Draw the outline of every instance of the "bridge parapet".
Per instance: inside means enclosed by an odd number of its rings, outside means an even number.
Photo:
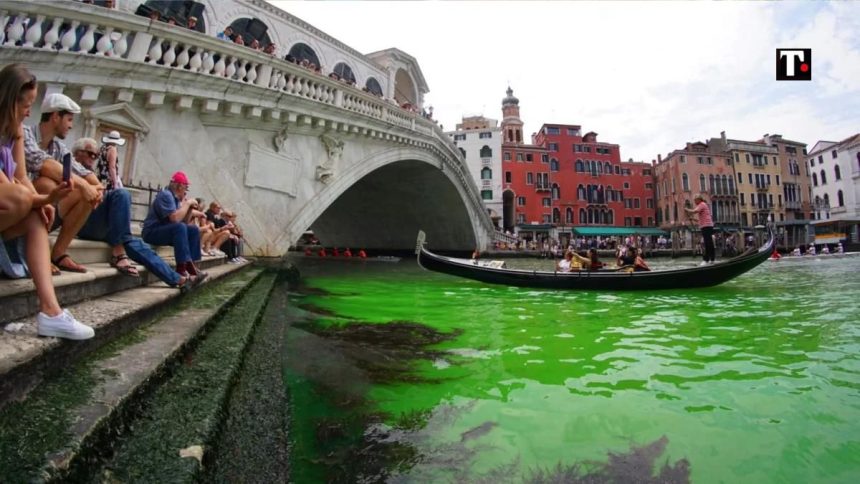
[[[257,128],[277,133],[285,129],[300,132],[313,129],[426,151],[439,163],[438,167],[456,179],[477,231],[484,234],[482,242],[487,243],[494,229],[459,151],[436,124],[393,103],[281,59],[210,36],[127,13],[76,2],[37,2],[6,0],[0,2],[0,20],[7,29],[0,29],[0,63],[19,62],[26,64],[54,92],[68,87],[81,89],[80,102],[85,106],[97,104],[109,92],[116,102],[131,102],[134,97],[144,96],[146,109],[169,108],[170,101],[178,113],[199,105],[201,118],[218,118],[221,125]],[[149,181],[160,183],[169,174],[149,172]],[[88,123],[83,135],[94,136],[95,125]],[[148,178],[139,173],[136,179]]]

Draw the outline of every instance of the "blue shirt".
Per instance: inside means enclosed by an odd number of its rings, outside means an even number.
[[[180,201],[169,188],[165,188],[157,194],[153,202],[143,223],[143,231],[145,232],[149,229],[171,223],[168,217],[179,208]]]

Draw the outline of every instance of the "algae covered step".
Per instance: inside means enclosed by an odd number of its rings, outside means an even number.
[[[218,324],[223,314],[240,300],[247,291],[258,287],[255,283],[263,273],[259,268],[249,268],[230,277],[207,284],[166,310],[150,324],[138,328],[48,377],[21,402],[12,402],[0,411],[0,482],[28,482],[46,480],[81,480],[91,473],[91,462],[99,456],[136,410],[136,403],[170,373],[170,369],[210,326]]]
[[[206,450],[217,435],[228,396],[242,361],[246,346],[265,307],[276,278],[275,273],[264,273],[230,309],[222,314],[205,337],[172,376],[139,403],[136,418],[129,423],[129,430],[112,443],[113,455],[100,467],[92,468],[90,476],[99,481],[191,482],[199,479]]]

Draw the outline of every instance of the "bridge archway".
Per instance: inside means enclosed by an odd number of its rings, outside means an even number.
[[[323,245],[331,246],[372,249],[413,249],[418,229],[426,232],[429,247],[436,250],[470,250],[479,245],[478,229],[472,222],[476,215],[466,200],[468,196],[452,171],[446,168],[440,169],[439,163],[418,150],[387,150],[354,164],[353,168],[338,175],[337,180],[322,190],[295,218],[284,233],[294,242],[305,230],[313,230]]]
[[[395,77],[395,88],[394,99],[400,105],[409,104],[413,106],[418,106],[418,93],[412,78],[406,70],[401,68],[397,70]]]

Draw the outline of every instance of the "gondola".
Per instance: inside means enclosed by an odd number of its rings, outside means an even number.
[[[425,232],[419,231],[416,248],[419,265],[425,269],[493,284],[534,288],[578,290],[645,290],[684,289],[715,286],[737,277],[759,265],[769,258],[775,245],[774,232],[769,229],[768,240],[762,247],[750,249],[735,257],[709,265],[686,268],[640,272],[629,272],[610,270],[564,272],[511,269],[485,264],[476,260],[452,258],[435,254],[425,248]]]

